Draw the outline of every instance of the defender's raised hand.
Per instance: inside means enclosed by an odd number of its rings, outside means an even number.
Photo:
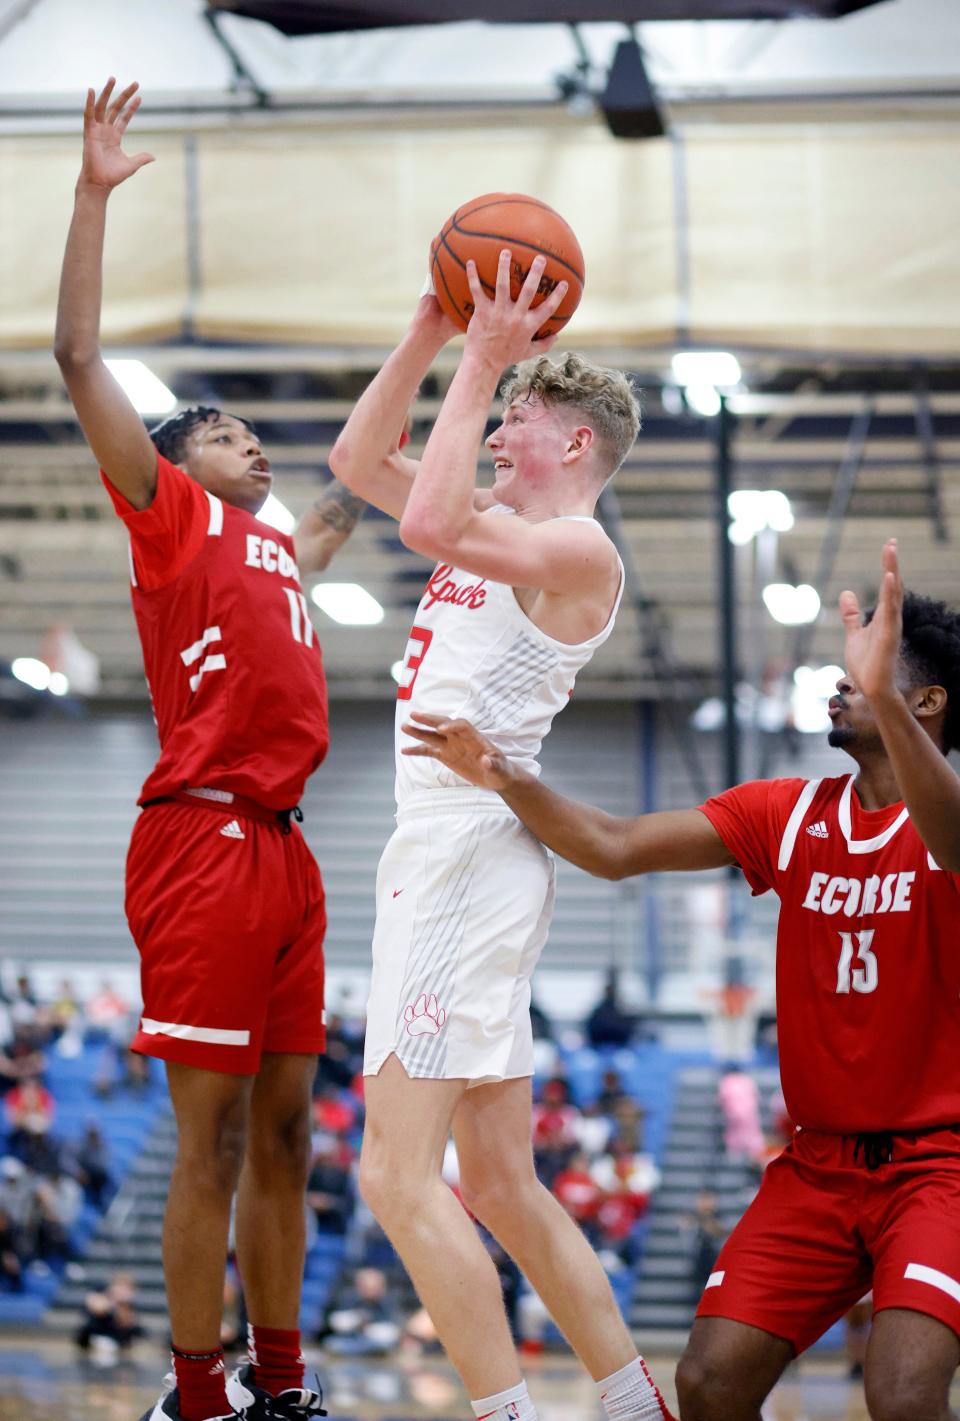
[[[498,791],[507,787],[511,779],[510,767],[506,758],[493,744],[478,733],[468,721],[412,711],[412,719],[403,725],[404,732],[422,743],[403,748],[403,755],[434,758],[477,787]]]
[[[83,153],[80,182],[109,192],[155,158],[145,151],[132,157],[123,151],[122,141],[126,128],[141,103],[137,82],[131,83],[114,98],[115,78],[111,76],[98,97],[92,88],[88,89],[84,115]]]
[[[486,295],[474,262],[467,261],[467,276],[474,304],[474,312],[467,330],[467,348],[476,350],[499,369],[549,351],[557,339],[556,333],[537,340],[537,332],[559,308],[567,293],[568,283],[561,280],[536,308],[531,305],[539,291],[547,260],[541,255],[535,256],[516,301],[511,297],[511,274],[512,254],[508,248],[500,252],[494,299]]]
[[[882,554],[883,573],[876,610],[869,624],[863,626],[861,608],[854,592],[847,590],[840,593],[839,606],[846,633],[845,658],[846,669],[866,698],[894,690],[897,658],[902,636],[903,587],[898,563],[896,539],[889,539],[884,546]]]

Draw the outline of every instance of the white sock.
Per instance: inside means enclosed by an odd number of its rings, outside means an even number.
[[[609,1421],[673,1421],[658,1389],[648,1371],[642,1357],[638,1356],[622,1368],[596,1384]]]
[[[529,1396],[526,1383],[521,1381],[518,1385],[491,1396],[470,1401],[477,1421],[485,1421],[487,1417],[492,1421],[537,1421],[537,1412]]]

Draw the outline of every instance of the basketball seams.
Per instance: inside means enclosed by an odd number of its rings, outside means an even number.
[[[583,256],[576,238],[562,217],[548,204],[521,194],[491,194],[458,207],[444,224],[431,245],[431,271],[435,287],[441,295],[441,304],[464,330],[472,313],[472,302],[466,277],[467,263],[471,257],[476,261],[482,290],[493,299],[496,293],[496,278],[486,279],[480,268],[492,271],[496,265],[495,248],[515,248],[519,257],[542,255],[547,261],[551,278],[555,281],[569,278],[571,288],[564,308],[542,322],[540,332],[542,336],[553,335],[566,325],[578,306],[584,283],[584,274],[573,262],[541,244],[537,224],[544,221],[543,237],[554,237],[552,228],[557,227],[561,250],[574,248],[582,268]],[[526,224],[506,211],[497,214],[493,219],[509,227],[515,219],[521,228],[532,228],[532,237],[507,235],[503,231],[474,231],[467,223],[491,209],[507,207],[525,210]],[[457,249],[462,245],[465,249],[464,255]]]
[[[581,286],[584,284],[584,277],[573,264],[554,253],[522,238],[504,235],[500,233],[474,230],[460,226],[455,214],[452,230],[466,237],[485,239],[500,242],[503,247],[515,248],[522,247],[537,254],[542,255],[558,265],[563,267],[573,275]]]

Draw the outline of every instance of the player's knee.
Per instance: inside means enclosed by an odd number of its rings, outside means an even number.
[[[882,1375],[868,1373],[865,1384],[867,1407],[871,1421],[942,1421],[949,1413],[948,1405],[949,1377],[942,1378],[932,1377],[922,1358],[914,1360],[902,1355],[897,1357],[897,1367],[885,1369]]]
[[[681,1421],[736,1421],[743,1413],[731,1378],[724,1370],[708,1359],[688,1349],[681,1358],[676,1371],[676,1384]]]
[[[422,1191],[417,1177],[405,1171],[401,1162],[392,1160],[387,1150],[365,1140],[360,1164],[359,1187],[361,1197],[388,1234],[416,1216],[422,1202]]]
[[[465,1170],[461,1172],[459,1187],[462,1200],[469,1212],[495,1234],[501,1237],[516,1227],[521,1227],[527,1208],[530,1190],[538,1187],[536,1179],[531,1170],[529,1179],[510,1170],[490,1168],[477,1171]]]
[[[243,1163],[246,1146],[246,1121],[235,1112],[228,1112],[212,1121],[208,1130],[199,1136],[193,1133],[181,1137],[178,1145],[177,1164],[188,1171],[192,1187],[207,1193],[230,1195],[236,1187]]]
[[[250,1132],[247,1149],[248,1162],[255,1174],[266,1180],[281,1178],[291,1181],[301,1188],[308,1175],[311,1161],[311,1138],[309,1113],[306,1108],[271,1120],[265,1125],[261,1122]]]

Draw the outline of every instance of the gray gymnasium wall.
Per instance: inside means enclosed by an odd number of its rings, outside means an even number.
[[[133,963],[133,951],[123,915],[123,863],[139,786],[157,749],[153,722],[144,714],[2,723],[0,734],[0,957],[9,963],[61,964],[88,969]],[[557,915],[542,965],[559,973],[596,975],[611,962],[636,971],[641,990],[649,969],[659,974],[668,1005],[694,1005],[722,950],[718,930],[723,875],[672,875],[621,884],[595,879],[561,863]],[[304,830],[325,874],[329,898],[328,960],[331,968],[363,972],[369,960],[376,862],[393,823],[392,705],[335,702],[332,708],[332,750],[306,793]],[[627,704],[572,704],[557,721],[544,754],[545,777],[561,791],[618,813],[636,813],[644,802],[637,709]],[[654,762],[656,802],[662,808],[692,805],[698,800],[673,739],[665,733],[667,715],[686,722],[686,711],[675,706],[660,711]],[[769,895],[746,908],[746,950],[761,978],[770,975],[776,905]],[[846,761],[804,739],[802,766],[778,762],[778,774],[839,773]],[[712,787],[719,787],[716,737],[697,736],[697,745]]]

